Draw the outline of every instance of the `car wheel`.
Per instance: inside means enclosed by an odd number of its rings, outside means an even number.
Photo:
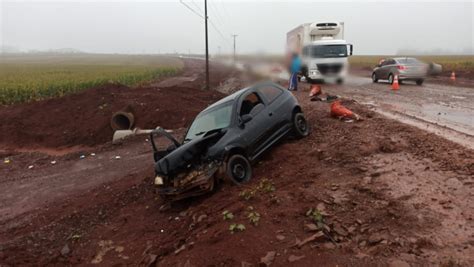
[[[378,79],[375,73],[372,74],[372,79],[373,83],[377,83],[378,81]]]
[[[344,83],[344,79],[337,79],[336,82],[338,85],[342,85]]]
[[[230,157],[227,162],[227,176],[230,180],[236,184],[240,184],[246,182],[251,179],[252,173],[252,171],[250,163],[247,158],[239,154],[235,154]]]
[[[309,135],[309,126],[305,118],[303,113],[296,113],[293,117],[293,131],[297,138],[300,138],[305,137]]]
[[[424,80],[422,79],[420,79],[416,81],[416,84],[420,86],[423,84]]]
[[[390,84],[393,84],[394,78],[393,74],[389,74],[388,81]]]

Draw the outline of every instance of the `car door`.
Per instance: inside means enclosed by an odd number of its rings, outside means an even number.
[[[268,143],[273,142],[273,139],[278,137],[278,133],[281,131],[282,127],[287,124],[284,119],[286,116],[282,113],[288,112],[284,107],[284,102],[282,97],[283,93],[283,90],[270,84],[266,84],[261,86],[256,90],[262,95],[267,106],[266,110],[269,118],[269,124]]]
[[[396,63],[394,59],[391,59],[387,61],[387,65],[385,67],[384,65],[384,70],[383,79],[388,79],[388,78],[390,74],[391,73],[392,73],[394,66],[395,68]]]
[[[377,73],[377,77],[380,79],[386,79],[387,75],[388,75],[387,70],[387,66],[389,63],[391,59],[385,59],[382,63],[380,67],[378,68]]]
[[[383,59],[377,66],[374,70],[374,71],[376,75],[377,79],[381,79],[382,77],[382,71],[383,73],[382,69],[386,61],[386,59]]]
[[[265,104],[262,99],[263,99],[259,93],[254,90],[252,90],[243,95],[239,100],[238,108],[239,112],[237,113],[239,125],[239,133],[243,143],[247,146],[246,151],[249,159],[253,159],[255,155],[257,155],[262,147],[269,130],[269,123],[267,111]],[[239,124],[242,120],[242,116],[248,114],[252,115],[252,119],[244,124]],[[256,98],[257,98],[255,102],[252,101]]]

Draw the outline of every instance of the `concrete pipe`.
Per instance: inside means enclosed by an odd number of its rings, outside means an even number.
[[[132,113],[123,111],[119,111],[114,114],[113,115],[111,119],[111,126],[114,131],[121,130],[129,130],[133,128],[135,123],[134,119],[134,115]]]

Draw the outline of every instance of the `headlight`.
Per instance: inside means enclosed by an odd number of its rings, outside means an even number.
[[[163,185],[163,178],[160,176],[156,176],[154,182],[155,185]]]

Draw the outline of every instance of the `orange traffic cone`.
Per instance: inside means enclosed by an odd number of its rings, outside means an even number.
[[[340,118],[341,119],[351,119],[360,120],[360,116],[343,106],[340,101],[334,101],[331,105],[331,109],[330,113],[332,117]]]
[[[453,70],[450,77],[450,79],[453,83],[456,79],[455,73]]]
[[[392,90],[399,90],[399,88],[398,75],[395,75],[392,85]]]
[[[311,88],[309,96],[311,97],[314,96],[318,95],[322,93],[321,86],[319,85],[314,84],[310,86],[312,87]]]

